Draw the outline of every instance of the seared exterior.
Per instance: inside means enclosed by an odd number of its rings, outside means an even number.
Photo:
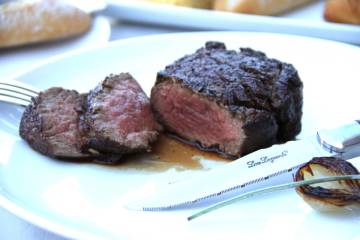
[[[59,88],[51,88],[41,93],[36,97],[32,99],[32,103],[27,107],[22,117],[19,131],[21,137],[27,141],[32,148],[48,156],[63,158],[81,158],[89,156],[81,152],[83,139],[79,129],[79,120],[82,113],[83,98],[78,92]]]
[[[291,65],[277,60],[268,58],[264,53],[247,48],[241,48],[239,52],[228,50],[222,42],[207,42],[205,48],[201,48],[193,54],[185,56],[167,67],[157,75],[157,79],[151,93],[151,104],[156,116],[168,131],[207,150],[215,150],[231,157],[237,157],[263,147],[292,139],[301,131],[302,103],[302,83],[295,68]]]
[[[118,154],[118,155],[142,151],[150,151],[150,144],[155,141],[158,135],[159,126],[156,122],[151,111],[150,102],[148,98],[134,78],[129,73],[122,73],[118,75],[110,75],[88,94],[85,106],[86,111],[82,119],[82,126],[83,130],[87,135],[87,142],[84,147],[84,151],[97,151],[104,153]]]

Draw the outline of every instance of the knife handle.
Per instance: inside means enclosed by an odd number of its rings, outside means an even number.
[[[317,132],[317,137],[321,146],[331,153],[341,154],[340,155],[351,152],[354,152],[354,150],[360,151],[360,120],[356,120],[349,124],[343,125],[334,129],[326,130],[321,130]]]

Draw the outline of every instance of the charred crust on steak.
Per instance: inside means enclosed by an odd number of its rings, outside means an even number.
[[[239,118],[244,122],[243,131],[247,136],[240,151],[234,157],[248,153],[262,147],[266,147],[278,142],[283,142],[294,138],[301,131],[302,101],[302,90],[303,86],[296,69],[292,65],[267,57],[265,53],[247,48],[240,48],[239,52],[232,50],[227,50],[225,44],[221,42],[207,42],[204,47],[199,49],[193,54],[184,56],[158,73],[156,83],[152,90],[152,99],[160,85],[175,84],[188,89],[199,96],[207,98],[210,102],[215,102],[222,108],[226,109],[235,118]],[[152,101],[152,107],[157,118],[169,131],[166,121],[160,116],[162,115]],[[175,129],[169,130],[177,133]]]
[[[118,75],[110,75],[88,94],[84,107],[86,110],[81,120],[82,129],[87,133],[87,141],[82,150],[94,149],[105,154],[107,153],[120,155],[144,151],[150,151],[151,147],[150,144],[156,140],[160,129],[154,118],[150,108],[150,102],[148,98],[134,78],[129,73],[122,73]],[[97,159],[101,162],[114,162],[116,158],[109,159]]]
[[[66,159],[69,158],[86,158],[90,156],[81,151],[83,138],[80,133],[78,124],[80,115],[82,114],[82,104],[83,99],[79,93],[75,91],[54,87],[40,93],[37,97],[33,98],[31,103],[27,107],[24,112],[21,119],[19,131],[21,137],[27,141],[32,148],[46,155],[53,157]]]
[[[123,154],[145,151],[150,151],[150,144],[155,141],[161,128],[155,120],[151,111],[149,100],[137,82],[128,74],[120,74],[118,75],[111,75],[99,84],[94,90],[87,94],[80,94],[76,91],[59,88],[51,88],[42,92],[28,105],[23,114],[19,129],[20,135],[34,149],[45,155],[59,159],[75,161],[91,161],[103,164],[113,164],[121,162]]]
[[[19,131],[21,137],[27,141],[31,147],[40,152],[46,155],[52,155],[51,147],[42,134],[42,120],[39,113],[35,110],[38,104],[39,97],[36,98],[32,98],[32,102],[28,105],[23,114],[21,119]]]

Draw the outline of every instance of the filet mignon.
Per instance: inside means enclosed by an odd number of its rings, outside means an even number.
[[[151,111],[150,105],[150,101],[137,82],[129,73],[122,73],[118,75],[110,75],[88,94],[85,105],[85,113],[82,119],[82,126],[87,135],[87,142],[84,147],[88,150],[96,150],[102,153],[123,154],[150,150],[150,144],[155,141],[158,135],[159,126],[156,122]]]
[[[151,105],[155,115],[168,131],[187,142],[194,144],[205,150],[216,151],[232,158],[238,157],[258,149],[294,138],[301,131],[302,101],[302,90],[303,86],[296,70],[292,65],[267,57],[264,53],[247,48],[241,48],[239,52],[226,49],[224,43],[218,42],[207,42],[205,47],[199,49],[193,54],[187,55],[168,66],[162,71],[158,72],[156,82],[151,92]]]
[[[32,99],[32,103],[28,105],[21,119],[19,132],[21,137],[27,141],[32,148],[46,155],[63,158],[75,158],[86,157],[89,155],[82,152],[82,145],[83,141],[81,133],[79,130],[79,120],[82,113],[83,97],[77,91],[66,90],[62,88],[54,87],[40,93],[37,97]]]

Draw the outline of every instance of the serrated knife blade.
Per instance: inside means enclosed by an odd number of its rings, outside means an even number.
[[[360,155],[360,119],[350,123],[331,130],[324,130],[318,131],[316,135],[302,140],[292,141],[282,144],[274,145],[268,148],[259,150],[238,159],[223,166],[189,179],[164,187],[155,191],[151,194],[135,200],[126,204],[125,207],[132,210],[153,211],[161,211],[197,207],[218,202],[252,190],[286,182],[293,181],[293,173],[302,165],[314,157],[333,156],[338,156],[344,159],[349,159]]]

